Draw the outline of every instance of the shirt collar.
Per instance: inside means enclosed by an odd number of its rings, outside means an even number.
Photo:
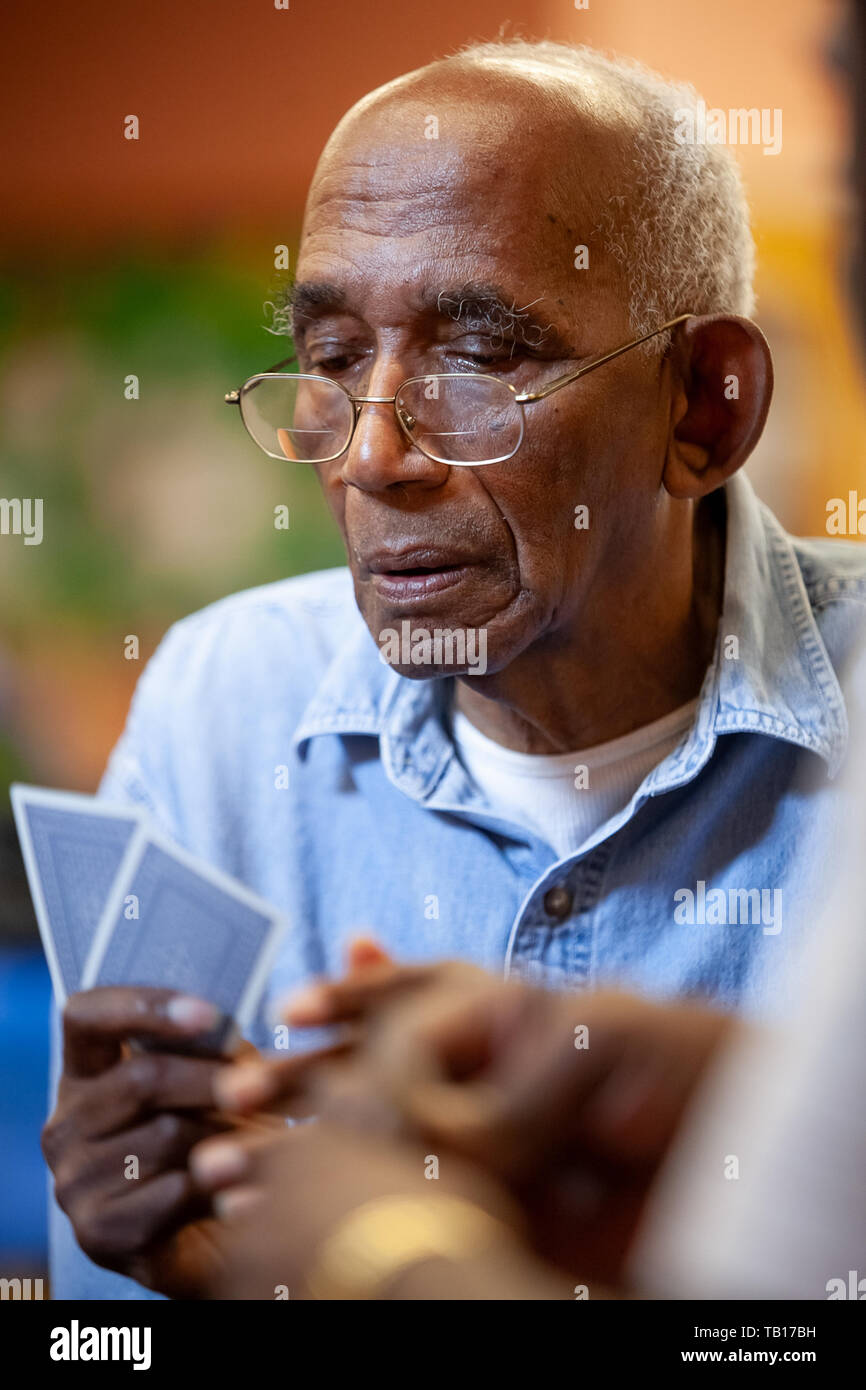
[[[694,726],[685,740],[643,783],[643,794],[654,794],[686,782],[708,761],[719,735],[752,731],[770,735],[820,754],[832,776],[839,768],[847,742],[847,720],[843,695],[813,614],[792,541],[769,510],[760,503],[745,475],[737,474],[726,485],[727,527],[724,599],[714,657],[706,674]],[[360,615],[358,625],[330,663],[295,732],[293,744],[302,756],[309,739],[326,734],[366,734],[379,738],[387,774],[414,796],[429,795],[451,758],[451,743],[443,737],[441,715],[452,681],[441,678],[414,681],[399,675],[384,662]]]
[[[832,776],[839,768],[847,746],[848,722],[842,690],[819,629],[802,574],[794,544],[771,511],[759,501],[744,474],[737,474],[727,483],[728,531],[724,601],[714,665],[718,698],[713,727],[718,735],[756,729],[820,754]],[[725,639],[737,637],[736,648]],[[738,650],[738,660],[727,653]]]

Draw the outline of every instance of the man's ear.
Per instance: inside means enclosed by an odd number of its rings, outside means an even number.
[[[760,438],[767,416],[773,388],[773,365],[769,347],[761,330],[751,320],[737,316],[711,315],[693,317],[682,324],[671,347],[671,364],[675,375],[671,435],[662,483],[670,495],[679,499],[697,499],[719,487],[744,463]]]

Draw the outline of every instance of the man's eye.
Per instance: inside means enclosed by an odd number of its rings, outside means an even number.
[[[321,353],[312,355],[309,362],[310,371],[318,371],[325,374],[334,375],[349,371],[359,361],[359,353],[347,350],[342,352]]]
[[[299,347],[299,361],[303,361],[303,370],[310,372],[320,372],[324,374],[339,374],[349,370],[365,357],[369,350],[369,345],[359,341],[352,335],[342,333],[326,334],[321,331],[307,333],[303,342]]]
[[[327,371],[338,371],[345,370],[349,364],[349,357],[341,354],[317,359],[312,364],[313,368],[317,370]]]
[[[493,365],[503,360],[502,354],[492,354],[472,353],[467,355],[472,361],[480,365]]]
[[[520,355],[517,342],[504,340],[494,343],[490,342],[476,343],[457,342],[450,345],[449,350],[450,355],[467,361],[478,367],[507,366],[518,362]]]

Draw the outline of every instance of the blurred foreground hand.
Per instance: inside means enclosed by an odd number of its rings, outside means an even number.
[[[443,1159],[438,1181],[430,1181],[423,1146],[359,1133],[324,1121],[291,1129],[279,1140],[250,1154],[250,1187],[227,1193],[223,1211],[224,1278],[215,1296],[232,1299],[411,1300],[450,1300],[567,1299],[574,1296],[568,1279],[542,1265],[520,1238],[521,1217],[497,1183],[458,1158]],[[206,1150],[219,1141],[193,1152],[192,1167],[195,1173]]]
[[[461,962],[411,968],[372,958],[339,981],[317,983],[292,1002],[285,1017],[292,1027],[340,1024],[354,1029],[351,1040],[330,1053],[278,1064],[251,1063],[223,1073],[218,1083],[223,1104],[241,1111],[278,1102],[284,1069],[291,1068],[292,1086],[299,1087],[299,1064],[310,1110],[344,1130],[414,1141],[440,1166],[446,1155],[460,1156],[502,1183],[525,1211],[534,1246],[542,1255],[578,1276],[616,1284],[647,1193],[705,1068],[734,1025],[724,1014],[694,1003],[659,1004],[623,993],[553,993],[515,981],[502,981]]]

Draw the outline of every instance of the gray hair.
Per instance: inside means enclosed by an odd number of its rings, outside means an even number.
[[[731,151],[720,144],[678,142],[675,132],[685,110],[693,111],[699,99],[693,86],[669,81],[638,62],[588,47],[555,42],[510,39],[470,44],[443,62],[507,65],[519,73],[549,75],[574,84],[584,105],[612,110],[625,119],[634,139],[634,158],[621,193],[610,195],[602,210],[599,231],[606,249],[622,267],[628,288],[630,319],[636,337],[683,312],[752,314],[754,307],[753,273],[755,255],[747,202],[738,165]],[[647,343],[644,350],[663,351],[668,334]]]

